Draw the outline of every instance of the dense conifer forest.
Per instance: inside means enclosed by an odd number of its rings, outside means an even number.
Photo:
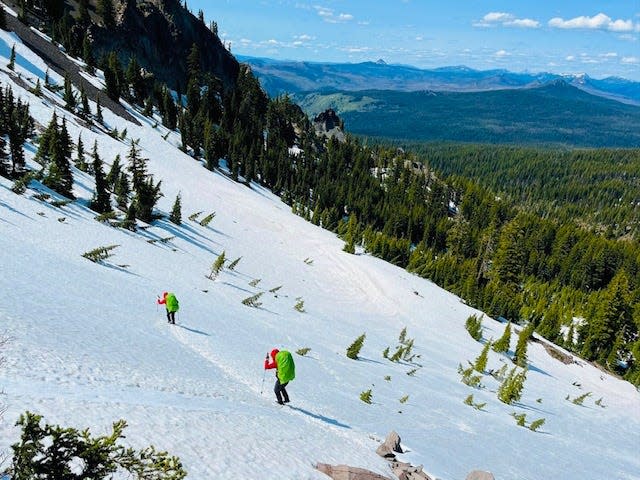
[[[78,26],[93,20],[85,13],[86,2],[80,1],[78,10],[54,8],[57,2],[24,2],[32,13],[43,13],[52,34],[70,53],[84,57],[87,69],[103,69],[107,95],[114,100],[124,99],[145,115],[153,115],[167,127],[181,131],[182,149],[208,169],[221,169],[238,182],[262,184],[277,193],[299,215],[342,236],[347,252],[365,251],[425,277],[459,295],[465,302],[494,316],[517,322],[529,322],[539,334],[640,385],[640,252],[637,241],[637,183],[640,155],[637,150],[562,151],[512,147],[432,146],[401,150],[392,145],[366,146],[363,141],[348,135],[345,141],[318,136],[303,111],[287,97],[269,98],[248,66],[241,66],[235,85],[228,87],[201,66],[201,51],[207,46],[194,44],[184,53],[188,66],[188,84],[182,93],[144,73],[133,56],[124,64],[115,51],[95,60],[91,39]],[[119,208],[127,213],[127,218],[154,221],[153,206],[161,194],[161,183],[148,176],[134,140],[126,169],[110,172],[106,181],[99,157],[88,167],[101,187],[92,205],[100,213],[104,213],[104,187],[119,195]],[[78,169],[81,165],[80,139],[75,146],[55,117],[47,129],[36,136],[42,181],[71,199],[70,162],[75,149]],[[23,105],[5,88],[0,119],[0,140],[7,134],[11,150],[0,143],[0,172],[18,179],[23,173],[21,151],[16,145],[24,143],[32,129]],[[90,111],[82,95],[65,86],[44,85],[65,95],[66,109],[99,126],[102,122],[100,110]],[[98,2],[97,15],[106,29],[114,22],[112,2]]]

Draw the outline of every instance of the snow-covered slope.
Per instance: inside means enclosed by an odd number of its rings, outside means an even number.
[[[128,132],[124,142],[87,128],[59,107],[74,141],[80,134],[88,150],[96,139],[101,157],[109,164],[118,153],[125,158],[131,139],[139,139],[151,173],[163,184],[159,210],[167,215],[178,192],[182,195],[183,225],[179,227],[163,220],[135,233],[98,223],[86,205],[94,190],[92,177],[74,169],[76,202],[60,208],[35,198],[33,188],[20,197],[10,191],[11,182],[0,178],[0,328],[11,339],[1,352],[6,361],[0,368],[0,381],[8,408],[0,425],[0,450],[17,440],[16,418],[27,409],[44,415],[48,422],[105,432],[113,421],[124,417],[128,422],[126,442],[137,448],[151,444],[181,457],[192,479],[326,479],[312,467],[317,463],[345,463],[390,475],[387,464],[373,451],[391,429],[398,430],[409,453],[401,456],[440,479],[463,479],[471,469],[490,469],[498,479],[639,479],[640,395],[635,388],[583,362],[566,365],[550,357],[538,342],[529,346],[530,367],[521,403],[507,407],[496,399],[497,381],[485,375],[482,389],[472,389],[460,382],[457,365],[476,358],[483,347],[466,333],[464,322],[475,311],[433,284],[365,254],[346,255],[338,238],[294,215],[279,199],[256,185],[249,189],[205,168],[175,148],[180,139],[142,116],[138,127],[104,111],[106,124]],[[55,100],[36,98],[12,81],[5,67],[10,47],[16,42],[18,73],[31,84],[48,69],[13,36],[0,31],[0,82],[31,103],[31,113],[41,125],[50,122]],[[264,378],[263,356],[274,347],[293,351],[305,347],[312,349],[305,357],[295,355],[298,376],[290,385],[291,407],[280,407],[274,403],[272,370]],[[407,376],[416,366],[390,362],[382,357],[384,348],[397,346],[399,332],[406,326],[422,368]],[[155,296],[166,290],[174,291],[181,302],[177,325],[169,326]],[[235,271],[223,271],[215,281],[206,278],[215,259],[223,250],[230,260],[242,257]],[[84,252],[106,245],[119,245],[102,266],[81,257]],[[538,433],[517,426],[511,412],[526,413],[528,422],[544,417],[547,421]],[[344,351],[358,335],[367,332],[360,361],[348,360]],[[505,325],[484,317],[484,338],[499,338]],[[217,214],[207,228],[185,218],[199,211]],[[261,308],[244,307],[241,300],[263,291]],[[509,360],[490,351],[489,368],[498,369]],[[482,412],[462,403],[471,392],[475,401],[488,403]],[[583,407],[565,400],[591,391]],[[373,404],[361,402],[360,393],[371,388]],[[292,308],[303,298],[305,314]],[[34,146],[26,146],[27,158],[33,159]],[[593,404],[600,397],[605,408]]]

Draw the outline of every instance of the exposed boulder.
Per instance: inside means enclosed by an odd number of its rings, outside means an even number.
[[[316,465],[316,469],[332,478],[334,480],[390,480],[389,478],[364,469],[345,465],[340,465],[332,466],[332,465],[320,463]]]
[[[388,435],[383,443],[377,448],[376,453],[386,459],[391,460],[395,460],[395,453],[403,453],[403,451],[400,444],[401,440],[397,432],[393,431],[388,434]]]
[[[495,478],[493,474],[489,472],[484,471],[474,470],[467,475],[466,480],[495,480]]]

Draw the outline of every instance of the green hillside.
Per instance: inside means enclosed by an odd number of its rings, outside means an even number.
[[[432,91],[410,92],[384,91],[336,92],[300,94],[295,97],[307,113],[316,114],[328,107],[333,107],[344,120],[348,130],[359,135],[411,140],[553,145],[595,147],[640,147],[640,108],[588,94],[562,81],[555,81],[542,87],[525,89],[478,92],[436,92]]]

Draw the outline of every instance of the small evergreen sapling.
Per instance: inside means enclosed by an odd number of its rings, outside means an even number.
[[[306,355],[310,350],[311,352],[311,348],[306,347],[296,350],[296,354],[300,355],[301,356],[306,356]]]
[[[527,344],[529,339],[533,333],[534,326],[535,325],[531,324],[521,330],[518,337],[518,341],[516,346],[514,358],[514,363],[522,368],[526,367],[527,361]]]
[[[173,223],[177,225],[181,225],[182,221],[181,208],[181,196],[179,193],[176,197],[169,219]]]
[[[276,294],[282,287],[282,285],[275,287],[269,290],[269,294],[270,293]]]
[[[361,391],[360,397],[361,401],[365,402],[363,403],[371,404],[372,402],[372,390],[370,389],[362,392]]]
[[[477,372],[482,373],[486,370],[488,359],[488,353],[490,346],[491,348],[492,343],[491,341],[487,341],[480,354],[476,360],[475,359],[474,368]]]
[[[535,432],[545,423],[545,419],[543,418],[541,418],[534,421],[530,424],[528,428],[533,431]]]
[[[242,257],[238,257],[238,258],[232,261],[228,266],[228,270],[233,271],[234,271],[236,267],[240,261]]]
[[[366,333],[364,333],[356,339],[347,349],[346,356],[351,359],[357,360],[360,351],[362,347],[366,337]]]
[[[517,414],[514,411],[512,414],[516,421],[518,426],[525,427],[526,425],[526,415],[525,413]]]
[[[399,399],[399,402],[403,404],[407,402],[409,398],[409,395],[405,395]]]
[[[7,67],[8,68],[13,71],[15,68],[15,64],[16,54],[15,49],[15,45],[14,43],[11,49],[9,65],[8,63]]]
[[[474,369],[473,365],[469,366],[468,368],[464,369],[460,363],[458,367],[458,372],[461,376],[461,381],[465,384],[473,388],[483,388],[483,385],[481,385],[482,375],[474,375]]]
[[[197,217],[203,213],[202,211],[198,211],[200,212],[196,212],[190,215],[189,215],[188,219],[191,221],[197,221]]]
[[[226,258],[226,254],[224,250],[217,258],[213,264],[212,264],[210,273],[208,277],[209,279],[214,280],[217,276],[223,269]]]
[[[113,254],[112,251],[120,245],[108,245],[110,246],[99,247],[95,249],[89,251],[82,254],[83,257],[95,263],[99,263],[114,255]]]
[[[591,392],[587,392],[579,396],[572,400],[572,404],[573,403],[577,405],[583,405],[584,400],[590,396],[591,396]]]
[[[518,368],[514,367],[498,389],[498,399],[504,403],[510,405],[521,399],[523,389],[526,378],[526,369],[518,372]]]
[[[262,304],[259,300],[260,298],[263,294],[263,292],[260,292],[256,294],[243,300],[242,303],[244,305],[255,308],[259,308]]]
[[[511,322],[509,322],[505,328],[503,335],[492,345],[493,350],[498,353],[506,353],[509,349],[510,345],[511,331]]]
[[[249,282],[249,285],[254,288],[260,283],[261,279],[254,279]]]
[[[208,226],[215,216],[217,212],[213,212],[206,216],[199,222],[201,226],[206,227]]]
[[[465,327],[468,332],[476,341],[480,341],[482,338],[482,316],[478,317],[477,315],[472,315],[467,318],[465,323]]]

